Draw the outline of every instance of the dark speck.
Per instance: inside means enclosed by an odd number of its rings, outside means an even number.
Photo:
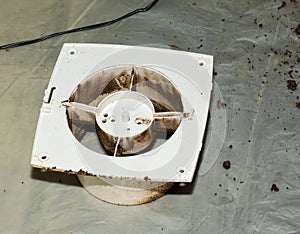
[[[201,44],[199,45],[195,48],[199,49],[203,47],[203,45]]]
[[[281,7],[280,5],[277,9],[279,10],[285,7],[287,6],[285,5],[287,5],[285,1],[283,1],[281,5]]]
[[[292,53],[291,51],[287,50],[284,52],[284,56],[286,56],[291,57]]]
[[[229,160],[227,160],[223,162],[223,168],[227,170],[230,169],[231,164]]]
[[[231,145],[229,145],[229,148],[232,149],[234,147]]]
[[[293,91],[297,90],[297,84],[295,80],[287,80],[287,87],[288,89]]]
[[[299,35],[300,35],[300,22],[295,30],[296,34]]]

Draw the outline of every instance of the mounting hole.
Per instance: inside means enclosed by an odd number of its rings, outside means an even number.
[[[71,56],[75,56],[77,53],[78,52],[74,49],[70,49],[68,52],[69,55]]]
[[[104,112],[103,117],[108,117],[108,115],[109,114],[105,113]]]
[[[49,159],[49,155],[45,153],[43,153],[39,155],[38,158],[39,160],[43,162],[48,160]]]
[[[106,119],[102,119],[102,123],[106,123],[108,121]]]
[[[127,128],[127,131],[130,131],[130,128]]]
[[[178,171],[180,174],[184,174],[186,172],[185,168],[179,168]]]
[[[200,60],[198,63],[199,66],[202,67],[206,66],[206,62],[204,60]]]

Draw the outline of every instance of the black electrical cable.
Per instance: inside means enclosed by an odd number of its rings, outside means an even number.
[[[8,49],[23,46],[32,44],[44,41],[49,39],[52,38],[67,34],[95,29],[105,27],[113,24],[139,13],[148,11],[160,0],[155,0],[149,4],[145,7],[143,8],[139,8],[128,13],[122,16],[117,18],[110,21],[100,23],[81,27],[68,30],[54,33],[34,39],[17,42],[12,43],[0,46],[0,50]]]

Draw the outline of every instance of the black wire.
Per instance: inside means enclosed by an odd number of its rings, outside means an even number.
[[[11,43],[4,45],[0,45],[0,50],[1,50],[18,47],[32,44],[47,40],[51,38],[57,37],[62,35],[69,34],[76,32],[91,30],[108,26],[139,13],[148,11],[160,0],[155,0],[149,4],[145,7],[143,8],[139,8],[128,13],[118,18],[114,19],[110,21],[100,23],[81,27],[68,30],[54,33],[34,39]]]

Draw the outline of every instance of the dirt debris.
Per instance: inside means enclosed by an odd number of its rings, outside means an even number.
[[[287,88],[292,91],[298,90],[297,89],[297,84],[295,80],[287,80]]]
[[[223,168],[227,170],[230,169],[231,166],[231,162],[228,160],[227,160],[223,162]]]
[[[300,23],[299,23],[295,30],[296,34],[299,35],[300,35]]]
[[[227,106],[227,104],[226,103],[221,101],[222,100],[218,100],[217,103],[217,108],[219,109],[223,108],[221,109],[225,109]]]
[[[285,5],[287,5],[285,1],[283,1],[281,5],[282,6],[280,6],[276,9],[280,10],[285,7],[287,6]]]
[[[279,189],[276,184],[272,184],[271,191],[279,192]]]

